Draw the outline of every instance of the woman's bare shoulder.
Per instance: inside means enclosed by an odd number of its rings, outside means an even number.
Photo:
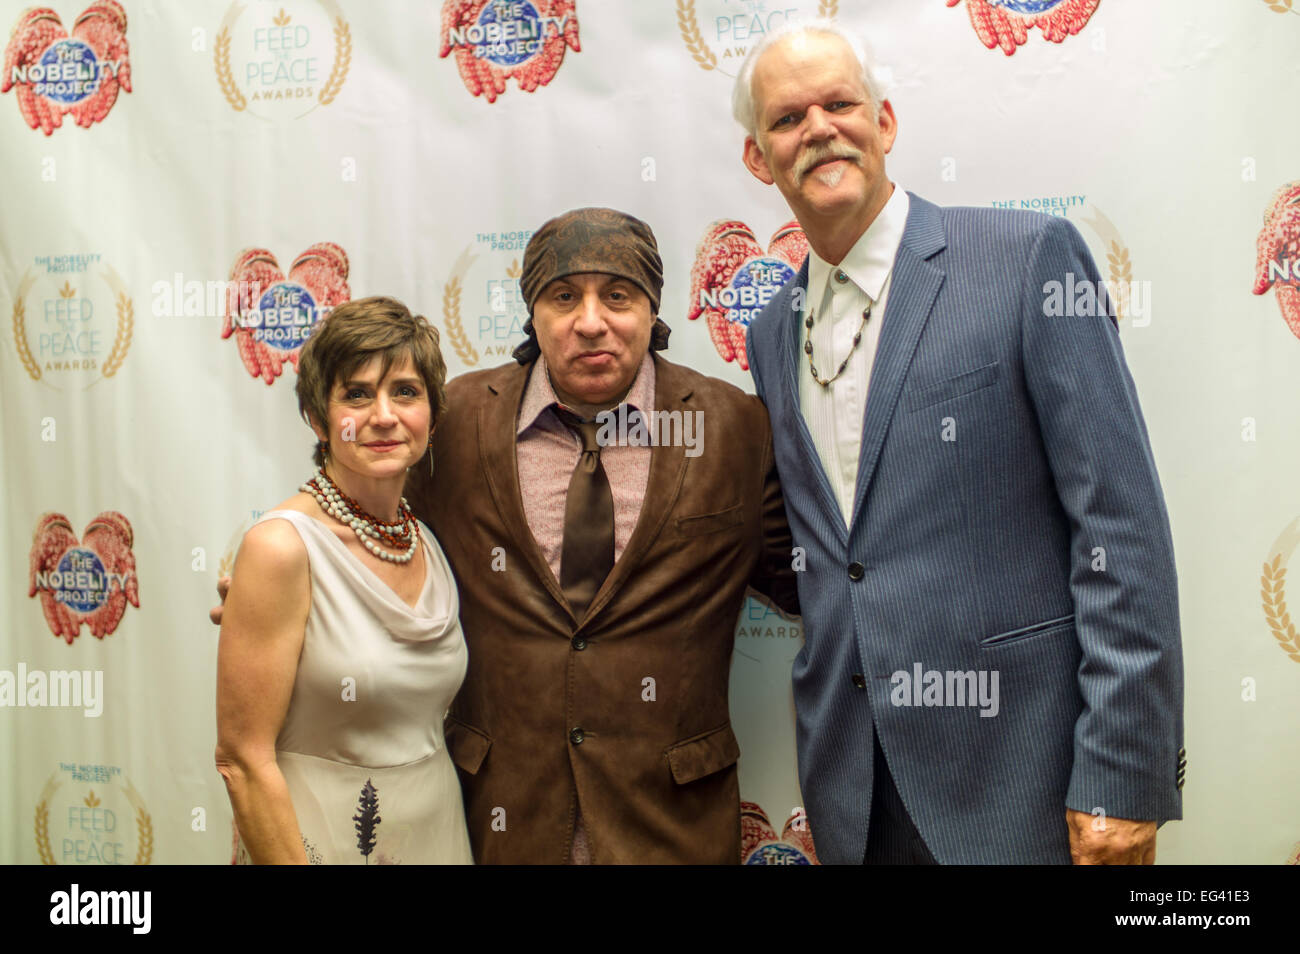
[[[273,519],[259,521],[246,532],[241,543],[236,564],[256,564],[261,570],[280,575],[306,569],[308,557],[306,547],[297,529],[286,520]],[[319,506],[309,494],[299,492],[271,509],[298,512],[317,520],[321,512]]]
[[[323,512],[316,500],[308,493],[300,491],[274,507],[273,510],[290,510],[305,514],[319,520],[323,516]]]

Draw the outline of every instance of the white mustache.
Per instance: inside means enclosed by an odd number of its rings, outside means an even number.
[[[830,159],[843,159],[855,162],[859,162],[864,158],[864,154],[856,148],[845,146],[823,146],[814,148],[804,154],[797,163],[795,172],[798,180],[802,182],[817,164]]]

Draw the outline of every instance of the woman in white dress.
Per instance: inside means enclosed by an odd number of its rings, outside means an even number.
[[[444,399],[445,370],[436,329],[392,298],[367,298],[340,305],[319,325],[301,352],[296,390],[300,410],[318,436],[316,476],[251,527],[242,540],[222,619],[217,676],[217,766],[225,781],[239,831],[238,860],[256,863],[471,863],[459,782],[443,741],[443,717],[463,678],[467,662],[454,579],[437,540],[409,511],[401,494],[409,466],[423,465]]]

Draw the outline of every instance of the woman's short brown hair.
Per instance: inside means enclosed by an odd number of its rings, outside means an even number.
[[[410,356],[425,385],[431,412],[431,430],[446,408],[445,390],[446,366],[441,354],[437,329],[422,316],[413,315],[403,303],[391,297],[376,296],[349,301],[336,307],[316,328],[300,352],[296,390],[300,413],[310,425],[313,418],[323,428],[328,429],[329,396],[336,383],[345,380],[375,357],[381,357],[380,379],[387,374],[392,366]],[[313,455],[317,466],[325,465],[322,447],[319,441]]]

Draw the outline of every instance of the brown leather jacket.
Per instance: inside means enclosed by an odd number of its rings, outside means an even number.
[[[527,526],[518,483],[515,443],[516,418],[530,366],[509,365],[459,376],[447,386],[448,407],[435,432],[435,476],[413,467],[407,495],[416,514],[433,528],[456,574],[469,670],[446,723],[447,742],[461,776],[470,837],[478,863],[566,863],[579,804],[596,863],[738,863],[740,848],[738,745],[729,722],[728,685],[736,622],[748,584],[769,595],[785,609],[797,613],[790,536],[776,474],[767,412],[757,397],[656,356],[656,410],[703,411],[703,453],[689,458],[682,446],[654,447],[645,499],[631,539],[582,620],[577,622]]]

